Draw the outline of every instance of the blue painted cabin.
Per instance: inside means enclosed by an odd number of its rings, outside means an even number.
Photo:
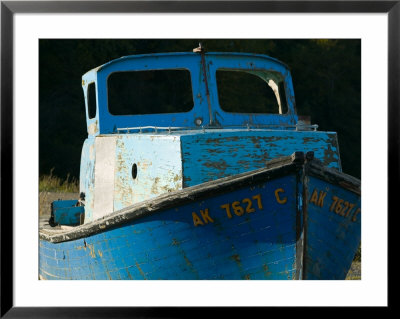
[[[60,226],[40,230],[40,276],[44,279],[344,279],[360,240],[360,181],[342,173],[336,132],[317,132],[317,126],[302,122],[296,113],[293,87],[289,68],[275,59],[263,55],[228,53],[205,53],[201,47],[193,52],[128,56],[109,62],[86,73],[82,78],[88,133],[82,149],[80,179],[80,198],[78,203],[57,203],[61,212],[79,213],[79,226],[72,228]],[[61,224],[75,226],[78,219],[64,215]],[[51,216],[58,216],[55,209]]]

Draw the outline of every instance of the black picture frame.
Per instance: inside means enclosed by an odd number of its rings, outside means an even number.
[[[72,317],[81,318],[92,317],[97,318],[154,317],[169,317],[173,318],[182,316],[189,310],[192,315],[194,309],[173,307],[169,308],[129,308],[96,307],[78,308],[14,307],[13,300],[13,221],[12,217],[13,207],[13,65],[13,21],[15,13],[117,13],[121,12],[152,13],[196,13],[203,12],[208,13],[239,12],[254,13],[258,12],[273,13],[388,13],[388,113],[388,171],[388,207],[393,209],[393,200],[396,196],[395,192],[399,185],[399,126],[397,122],[399,118],[400,92],[399,86],[400,80],[400,1],[237,1],[193,1],[1,1],[1,189],[1,317],[12,318],[32,317],[49,318],[68,318]],[[196,316],[203,312],[222,316],[226,309],[220,308],[211,310],[204,308],[196,311]],[[387,304],[390,306],[390,297]]]

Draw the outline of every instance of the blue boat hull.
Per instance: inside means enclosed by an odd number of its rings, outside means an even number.
[[[305,279],[345,279],[360,243],[361,235],[361,197],[357,194],[350,191],[340,186],[332,184],[318,178],[310,176],[307,184],[308,194],[307,208],[305,214],[305,250],[304,254],[305,258],[304,275]]]
[[[295,279],[344,279],[360,241],[360,195],[352,189],[339,184],[324,176],[307,174],[303,164],[296,159],[288,162],[278,162],[267,168],[195,186],[112,214],[103,220],[68,231],[40,232],[40,275],[42,279],[76,279],[80,280],[133,279],[276,279],[280,280]],[[339,180],[343,180],[340,173],[333,173]],[[347,210],[343,209],[347,201]]]

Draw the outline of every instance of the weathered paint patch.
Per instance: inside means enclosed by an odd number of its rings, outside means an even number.
[[[84,214],[84,206],[76,206],[78,200],[59,200],[52,203],[52,212],[51,212],[54,224],[75,226],[80,225],[81,215]]]
[[[307,224],[305,249],[305,279],[345,279],[361,239],[361,197],[336,185],[331,184],[318,178],[310,177],[307,179],[308,197],[306,221]]]
[[[96,156],[95,143],[95,138],[89,138],[85,140],[82,149],[80,171],[80,193],[85,193],[85,222],[86,222],[92,219],[94,207],[94,192],[95,170],[95,160]]]
[[[96,119],[94,122],[88,125],[88,134],[90,135],[94,135],[99,132],[98,123]]]
[[[287,156],[297,151],[314,151],[315,157],[322,161],[323,165],[341,170],[340,160],[336,133],[308,131],[253,130],[249,131],[243,130],[234,131],[230,130],[219,130],[214,132],[182,135],[181,139],[182,143],[183,178],[184,187],[196,185],[212,180],[252,170],[265,167],[267,161],[282,156]]]
[[[114,211],[113,203],[114,191],[114,182],[115,160],[116,140],[116,136],[97,136],[95,140],[96,153],[95,170],[94,206],[94,211],[93,209],[92,220],[97,219]]]
[[[296,176],[293,174],[263,183],[224,194],[211,196],[208,200],[188,203],[162,212],[129,222],[105,232],[81,239],[56,244],[41,240],[40,253],[40,275],[47,279],[206,279],[285,279],[292,278],[295,270],[294,266],[296,234],[292,232],[296,222]],[[192,211],[207,211],[213,221],[197,227],[193,226]],[[232,219],[227,216],[225,208],[220,207],[226,203],[234,203],[239,200],[245,214],[239,216],[232,211]],[[260,194],[263,206],[258,206],[256,199],[253,204],[258,210],[246,212],[248,203],[242,199],[251,198]],[[275,189],[283,189],[288,201],[284,204],[277,203],[275,193]]]
[[[181,154],[179,137],[171,135],[159,135],[133,134],[131,135],[118,135],[116,146],[115,158],[116,163],[115,178],[114,203],[114,210],[118,210],[133,204],[159,195],[177,190],[182,188],[182,167],[180,155]],[[132,174],[132,167],[136,164],[137,176],[134,178]]]
[[[267,163],[268,168],[218,181],[214,181],[139,204],[104,219],[105,223],[115,223],[103,231],[96,229],[99,222],[78,227],[74,230],[59,233],[42,230],[40,234],[40,274],[48,279],[126,279],[137,278],[160,279],[344,279],[359,242],[361,217],[360,202],[360,182],[336,170],[323,167],[306,154],[306,164],[301,164],[301,156],[284,158]],[[171,199],[175,201],[175,206],[171,208]],[[57,236],[61,241],[53,241]]]

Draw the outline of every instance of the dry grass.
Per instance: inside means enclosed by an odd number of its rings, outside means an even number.
[[[355,253],[354,261],[361,262],[361,243],[358,249],[356,255]]]
[[[40,216],[45,214],[46,210],[46,207],[45,209],[47,202],[48,194],[49,194],[48,192],[40,191],[39,194],[39,214]]]
[[[44,175],[40,176],[39,181],[39,215],[43,215],[49,213],[50,202],[58,199],[53,198],[54,194],[57,193],[57,196],[62,198],[67,197],[71,197],[67,194],[75,193],[73,194],[79,193],[79,181],[75,178],[70,178],[70,175],[68,174],[66,179],[62,179],[52,174],[54,169],[52,169],[48,175]],[[60,194],[66,194],[61,196]]]
[[[49,175],[42,175],[39,179],[39,192],[56,192],[75,193],[79,192],[79,183],[77,179],[73,177],[71,179],[69,173],[64,181],[58,177],[53,175],[53,170],[52,168]]]
[[[355,261],[354,260],[350,268],[346,277],[346,280],[361,280],[361,262]]]

